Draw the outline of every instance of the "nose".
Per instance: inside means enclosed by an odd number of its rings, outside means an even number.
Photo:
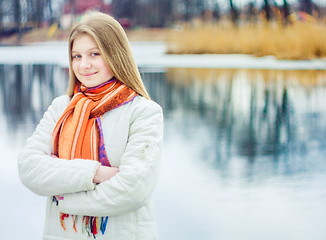
[[[80,67],[86,69],[90,68],[91,66],[91,64],[88,58],[86,57],[82,57]]]

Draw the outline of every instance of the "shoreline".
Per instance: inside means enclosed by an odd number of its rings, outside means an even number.
[[[137,65],[141,68],[206,68],[229,69],[255,69],[278,70],[326,70],[326,59],[298,60],[279,60],[272,56],[256,57],[250,55],[238,54],[186,54],[182,55],[170,54],[166,54],[166,46],[164,42],[154,41],[135,41],[130,43],[133,54]],[[0,64],[56,64],[64,67],[68,67],[68,58],[67,43],[63,41],[55,42],[43,42],[31,43],[20,46],[0,46]]]

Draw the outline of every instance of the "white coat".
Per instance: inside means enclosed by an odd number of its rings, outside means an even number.
[[[92,182],[96,170],[100,163],[96,161],[79,159],[69,160],[55,158],[51,156],[53,150],[52,141],[52,133],[57,121],[70,101],[69,96],[62,96],[55,99],[47,110],[32,136],[27,141],[18,159],[18,169],[21,180],[26,187],[37,194],[48,197],[43,238],[45,240],[78,240],[91,239],[82,228],[82,216],[109,216],[107,227],[103,236],[101,232],[96,235],[96,240],[152,240],[157,239],[155,221],[151,196],[157,181],[160,165],[161,152],[163,133],[163,116],[161,107],[157,104],[140,96],[136,97],[132,102],[105,113],[102,117],[102,125],[105,144],[108,158],[112,166],[119,167],[119,173],[109,180],[97,185]],[[76,221],[77,233],[73,230],[71,217],[65,219],[65,232],[61,226],[59,219],[60,212],[78,216]],[[64,195],[64,200],[60,201],[58,206],[51,201],[53,195]]]

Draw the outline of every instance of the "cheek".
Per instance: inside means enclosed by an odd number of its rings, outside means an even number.
[[[106,64],[102,58],[101,61],[100,60],[98,64],[102,70],[103,68],[107,74],[111,74],[112,76],[112,71],[110,69]]]
[[[106,74],[109,75],[113,75],[112,71],[108,68],[106,68]]]
[[[78,63],[74,62],[72,62],[72,69],[75,74],[76,74],[76,71],[78,74],[78,67],[79,69]]]
[[[104,64],[102,68],[103,69],[105,69],[106,74],[110,75],[114,75],[113,74],[110,68],[106,66],[108,65]]]

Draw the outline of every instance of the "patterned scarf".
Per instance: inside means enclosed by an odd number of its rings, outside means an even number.
[[[53,139],[54,155],[60,158],[67,159],[89,159],[98,161],[105,166],[111,166],[106,153],[101,123],[101,117],[104,113],[128,103],[136,97],[137,93],[113,77],[112,79],[98,86],[89,89],[79,82],[77,82],[72,99],[55,126],[53,133]],[[97,219],[99,217],[83,216],[83,229],[87,231],[89,235],[95,236],[98,232],[99,228],[104,235],[108,217]],[[60,213],[60,223],[65,231],[64,219],[70,215],[69,214]],[[74,230],[77,232],[75,225],[77,216],[72,216]]]

